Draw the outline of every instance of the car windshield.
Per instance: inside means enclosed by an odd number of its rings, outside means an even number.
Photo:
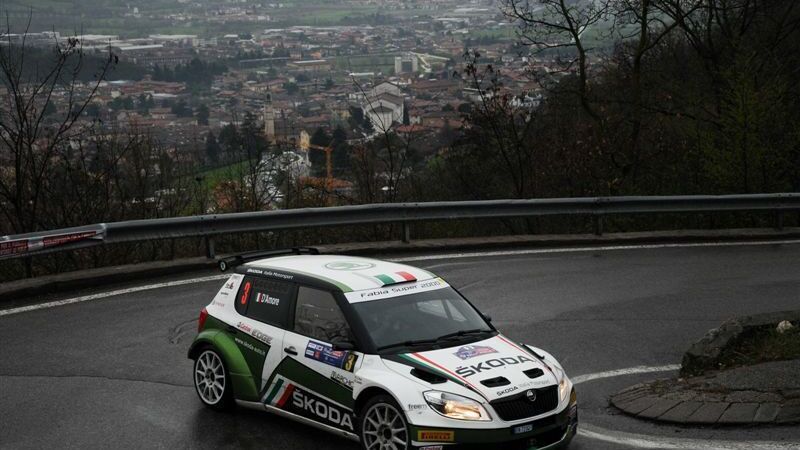
[[[385,352],[392,350],[401,351],[408,348],[421,349],[417,347],[442,348],[456,345],[466,340],[477,340],[495,331],[467,301],[451,288],[447,287],[442,289],[379,300],[368,301],[353,304],[353,308],[361,319],[378,351]]]

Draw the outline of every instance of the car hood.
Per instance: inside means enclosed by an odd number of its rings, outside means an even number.
[[[384,356],[383,359],[415,368],[419,371],[427,372],[457,383],[480,394],[489,401],[518,394],[527,389],[535,389],[557,384],[558,381],[552,369],[533,352],[499,334],[491,338],[470,344],[422,352]],[[396,364],[387,365],[402,375],[409,374],[408,369]],[[440,388],[441,384],[433,383],[417,375],[418,381],[430,384],[433,389]]]

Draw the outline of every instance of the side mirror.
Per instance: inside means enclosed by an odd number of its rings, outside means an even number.
[[[492,317],[484,314],[483,317],[484,318],[486,322],[491,323],[492,321]]]
[[[332,341],[333,350],[338,351],[350,351],[355,350],[355,346],[354,342],[345,339],[337,338]]]

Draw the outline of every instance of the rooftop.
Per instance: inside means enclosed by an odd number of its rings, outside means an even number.
[[[372,290],[397,283],[429,280],[437,277],[424,270],[406,265],[373,259],[350,256],[330,255],[294,255],[288,256],[264,259],[248,263],[243,267],[250,268],[269,269],[297,273],[337,285],[344,292]]]

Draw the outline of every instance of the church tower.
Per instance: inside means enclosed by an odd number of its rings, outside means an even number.
[[[271,93],[268,93],[266,99],[264,111],[265,134],[268,144],[276,144],[275,123],[275,116],[271,98]]]

